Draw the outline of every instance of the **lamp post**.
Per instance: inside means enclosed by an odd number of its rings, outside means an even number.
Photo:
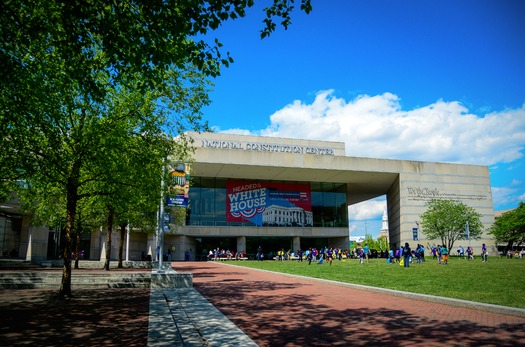
[[[163,253],[164,231],[164,185],[165,167],[164,163],[162,168],[161,187],[161,194],[159,211],[158,234],[159,252],[158,257],[159,255],[159,264],[158,273],[164,273],[163,266]]]

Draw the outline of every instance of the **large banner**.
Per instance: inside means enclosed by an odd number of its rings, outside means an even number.
[[[313,226],[313,215],[311,211],[311,193],[309,184],[290,184],[267,182],[227,181],[226,190],[227,195],[226,204],[227,222],[242,222],[249,221],[258,226],[301,227],[309,227]]]
[[[168,206],[173,206],[188,207],[188,200],[190,184],[190,164],[178,163],[174,165],[168,165],[168,170],[170,171],[171,181],[169,185],[169,195],[166,200]]]

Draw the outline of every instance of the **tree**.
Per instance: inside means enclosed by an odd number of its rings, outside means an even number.
[[[382,252],[387,252],[389,251],[389,247],[388,238],[385,236],[379,236],[377,240],[377,246],[381,251]]]
[[[61,79],[57,75],[55,81],[71,86],[66,90],[51,90],[56,94],[51,103],[39,105],[40,113],[30,113],[24,118],[12,122],[10,144],[15,145],[20,157],[17,167],[27,183],[35,191],[41,188],[60,191],[65,202],[66,238],[63,251],[64,267],[60,296],[71,296],[71,246],[74,233],[78,202],[82,199],[92,196],[114,196],[120,187],[131,184],[119,166],[123,158],[133,158],[133,169],[141,168],[143,163],[156,162],[157,170],[141,171],[142,175],[148,174],[158,180],[163,159],[173,152],[173,142],[166,133],[166,129],[189,127],[194,130],[201,130],[199,109],[207,103],[207,91],[201,75],[192,73],[190,67],[185,71],[171,71],[163,76],[164,83],[158,85],[155,91],[144,93],[140,92],[140,76],[128,76],[127,87],[113,88],[107,83],[105,97],[98,102],[85,95],[66,74]],[[16,136],[17,131],[26,133],[24,137]],[[174,121],[166,121],[171,111]],[[141,184],[150,180],[135,180]],[[40,201],[36,195],[33,201]],[[155,205],[160,199],[153,199]],[[137,171],[132,177],[139,176]],[[101,74],[100,79],[107,78]]]
[[[45,187],[58,191],[63,198],[66,224],[63,276],[59,296],[71,296],[71,247],[79,200],[102,193],[93,182],[111,182],[111,172],[103,164],[114,159],[121,148],[118,139],[134,134],[157,145],[155,155],[167,156],[173,146],[166,147],[167,140],[189,129],[202,130],[200,109],[204,101],[202,90],[206,76],[219,76],[221,66],[227,66],[234,60],[220,51],[222,44],[216,39],[209,43],[207,34],[226,20],[244,16],[246,8],[254,5],[254,0],[166,1],[144,1],[136,0],[109,2],[98,0],[74,1],[36,0],[14,0],[0,3],[0,35],[3,41],[0,50],[0,82],[0,131],[0,197],[5,198],[13,187],[29,187],[40,193]],[[290,23],[290,14],[294,7],[294,0],[276,0],[265,10],[266,18],[261,37],[267,36],[276,28],[274,21],[280,18],[285,29]],[[139,99],[129,112],[116,112],[121,105],[115,94],[133,90],[133,95],[155,93],[154,102],[146,103]],[[310,0],[301,0],[301,11],[311,11]],[[15,186],[14,182],[24,182],[24,186]],[[31,201],[41,201],[37,195]]]
[[[429,239],[440,239],[442,244],[447,246],[449,250],[453,248],[454,243],[458,240],[467,240],[466,232],[467,220],[469,227],[469,235],[470,239],[479,239],[483,232],[483,226],[480,219],[482,215],[474,209],[458,201],[448,200],[433,199],[426,204],[427,209],[421,217],[422,233]]]
[[[155,88],[162,78],[162,72],[173,67],[181,68],[188,63],[199,68],[206,76],[219,76],[221,64],[227,66],[234,61],[228,54],[222,56],[221,49],[222,45],[218,39],[210,40],[209,34],[227,20],[245,16],[246,9],[254,5],[254,0],[213,0],[187,1],[169,0],[165,1],[133,0],[108,2],[101,0],[71,1],[41,0],[13,0],[0,3],[0,34],[5,41],[0,52],[2,80],[9,82],[9,93],[16,90],[11,96],[19,96],[13,103],[21,102],[21,92],[31,95],[26,71],[43,63],[39,59],[51,54],[63,63],[60,71],[78,82],[80,88],[91,93],[93,98],[103,97],[105,89],[92,74],[93,70],[101,71],[111,76],[113,85],[122,84],[126,75],[140,73],[144,76],[143,85],[145,90]],[[291,23],[291,13],[294,9],[294,0],[275,0],[263,10],[266,16],[261,34],[262,39],[276,30],[276,20],[286,29]],[[300,9],[308,14],[312,9],[310,0],[301,0]],[[98,57],[98,51],[104,52],[103,60]]]
[[[366,232],[364,240],[361,244],[364,248],[364,245],[368,245],[369,249],[372,250],[377,250],[377,242],[374,240],[372,235],[367,233]]]
[[[514,244],[519,246],[525,243],[525,202],[520,202],[518,208],[504,213],[501,216],[497,217],[493,225],[490,229],[490,234],[492,234],[498,244],[503,243],[507,244],[506,248],[511,250]]]

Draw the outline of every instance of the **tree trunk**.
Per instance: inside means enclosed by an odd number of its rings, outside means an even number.
[[[126,236],[126,228],[127,224],[121,224],[120,227],[120,232],[119,249],[118,264],[118,268],[123,268],[123,256],[124,240]]]
[[[63,269],[61,286],[59,291],[58,296],[62,298],[72,296],[71,287],[71,242],[74,231],[74,227],[75,217],[78,199],[78,180],[80,165],[80,163],[74,163],[72,167],[71,174],[67,184],[67,211],[66,230],[63,254],[64,264]]]
[[[104,266],[104,270],[109,271],[110,269],[111,250],[112,230],[115,212],[113,208],[109,207],[108,222],[108,230],[107,243],[106,254],[106,258]]]
[[[76,229],[76,238],[75,257],[75,263],[74,267],[75,269],[79,269],[79,260],[80,242],[81,228],[81,224],[80,211],[78,215],[75,231]]]

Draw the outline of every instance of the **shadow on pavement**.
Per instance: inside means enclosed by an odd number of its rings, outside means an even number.
[[[74,298],[59,301],[56,297],[58,290],[21,289],[17,290],[0,290],[0,334],[1,344],[5,346],[23,345],[38,346],[84,346],[88,345],[111,346],[146,346],[148,336],[149,288],[123,288],[119,289],[94,289],[86,290],[78,289],[73,291]]]
[[[466,320],[456,320],[446,317],[441,320],[416,315],[404,310],[383,308],[369,308],[366,303],[354,309],[343,308],[339,309],[325,304],[330,296],[328,292],[313,294],[309,287],[314,286],[322,286],[334,290],[344,290],[336,286],[326,286],[313,282],[309,284],[248,280],[242,270],[229,272],[224,279],[204,267],[186,268],[186,270],[194,273],[194,279],[206,278],[206,281],[195,281],[193,286],[208,300],[257,343],[262,347],[271,346],[335,346],[339,345],[364,346],[409,346],[413,345],[436,346],[515,346],[523,343],[525,336],[525,326],[518,324],[502,324],[498,326],[484,325]],[[391,300],[397,300],[393,295]]]

